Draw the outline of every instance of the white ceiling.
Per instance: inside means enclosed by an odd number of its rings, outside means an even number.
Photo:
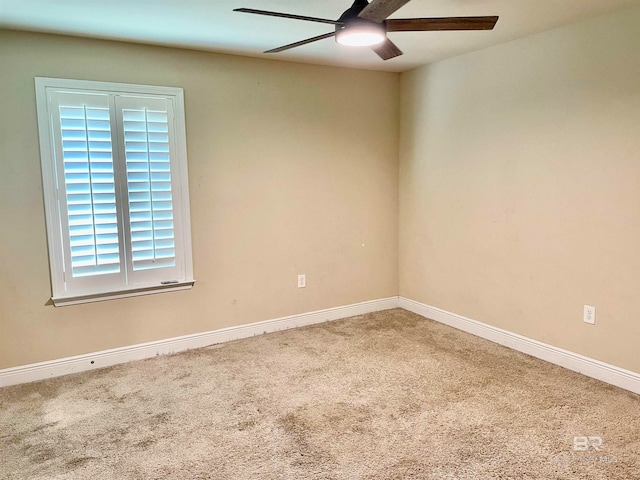
[[[334,19],[350,6],[353,0],[0,0],[0,28],[37,31],[173,46],[241,55],[328,65],[336,65],[397,72],[533,34],[584,19],[640,4],[640,0],[413,0],[395,13],[391,18],[500,15],[494,31],[448,32],[393,32],[388,36],[404,51],[404,55],[384,62],[368,49],[340,46],[332,39],[326,39],[285,52],[264,55],[262,51],[332,31],[332,25],[232,12],[234,8],[243,7]]]

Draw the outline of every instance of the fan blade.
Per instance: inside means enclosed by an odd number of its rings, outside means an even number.
[[[384,60],[388,60],[395,57],[402,55],[403,53],[392,41],[387,38],[382,44],[372,47],[376,54],[377,54]]]
[[[257,14],[261,15],[277,17],[316,22],[329,24],[336,25],[343,25],[343,22],[336,21],[328,19],[325,19],[314,17],[303,16],[284,13],[261,10],[252,9],[248,8],[239,8],[232,11],[247,13]]]
[[[374,0],[359,13],[358,17],[368,20],[380,23],[397,10],[410,1],[411,0]]]
[[[265,53],[276,53],[303,45],[334,36],[335,36],[336,32],[331,32],[326,34],[325,34],[290,44],[286,45],[263,52]]]
[[[385,23],[388,32],[409,31],[434,31],[457,30],[489,30],[493,29],[499,17],[497,16],[479,16],[477,17],[456,17],[434,18],[387,19]]]

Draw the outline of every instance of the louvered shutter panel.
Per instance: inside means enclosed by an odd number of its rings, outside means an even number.
[[[122,109],[124,137],[131,237],[132,265],[134,270],[175,266],[175,239],[172,196],[170,155],[167,111],[145,108],[136,109]]]
[[[124,215],[124,223],[128,234],[125,239],[131,258],[127,269],[129,281],[133,284],[147,282],[151,278],[157,278],[160,272],[164,281],[169,282],[184,276],[184,268],[180,258],[182,246],[176,232],[181,229],[180,217],[175,213],[180,211],[180,192],[179,171],[175,164],[175,127],[173,123],[173,102],[165,98],[126,96],[117,96],[115,102],[118,127],[123,136],[122,155],[125,160],[127,203]]]
[[[68,230],[68,262],[72,277],[82,277],[117,273],[121,271],[121,259],[116,198],[112,136],[109,108],[109,98],[105,95],[62,93],[57,95],[57,106],[60,135],[58,149],[60,155],[59,182],[64,184],[63,194],[59,199],[66,214],[66,223]]]

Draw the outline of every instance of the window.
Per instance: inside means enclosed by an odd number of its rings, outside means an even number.
[[[176,88],[45,78],[36,78],[36,95],[53,301],[56,306],[171,290],[190,288],[194,283],[192,269],[183,90]]]

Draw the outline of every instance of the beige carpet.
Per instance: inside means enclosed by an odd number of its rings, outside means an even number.
[[[296,479],[636,479],[640,477],[640,397],[397,309],[249,339],[212,347],[0,390],[0,479]]]

